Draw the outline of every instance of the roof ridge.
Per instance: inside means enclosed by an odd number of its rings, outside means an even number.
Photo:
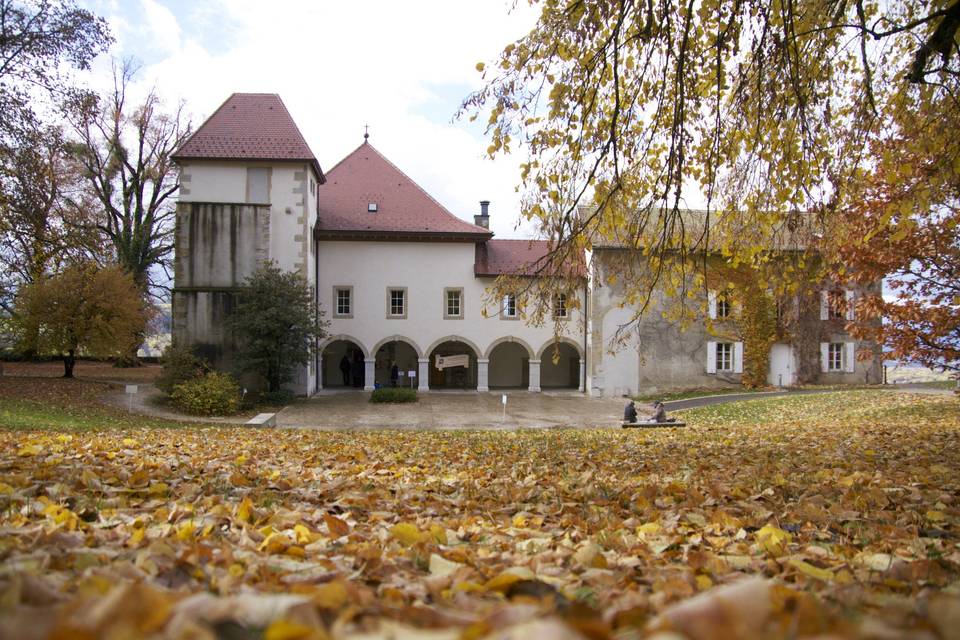
[[[303,135],[299,127],[282,98],[279,94],[249,94],[252,95],[271,95],[275,97],[286,112],[292,124],[295,131],[309,152],[313,160],[316,161],[316,157],[315,154]]]
[[[385,162],[413,185],[417,189],[431,201],[438,206],[442,213],[448,216],[457,222],[474,227],[481,232],[492,234],[490,230],[461,219],[446,208],[443,204],[438,201],[415,180],[396,165],[373,145],[366,140],[353,151],[341,160],[331,169],[327,173],[329,176],[343,162],[364,147],[368,147],[375,153]]]

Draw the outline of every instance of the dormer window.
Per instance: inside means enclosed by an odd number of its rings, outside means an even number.
[[[374,202],[369,202],[368,205],[368,212],[374,213],[378,211],[378,203]]]

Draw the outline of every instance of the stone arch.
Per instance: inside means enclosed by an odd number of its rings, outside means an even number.
[[[371,351],[374,360],[373,373],[374,386],[412,386],[416,379],[410,377],[409,371],[419,371],[419,360],[423,357],[419,346],[413,341],[403,336],[395,335],[380,340]]]
[[[418,358],[422,358],[427,357],[416,342],[409,338],[401,335],[392,335],[384,338],[374,345],[370,352],[375,356],[382,346],[392,342],[404,342],[411,346],[417,354]]]
[[[539,352],[539,384],[541,388],[570,389],[582,389],[583,355],[579,345],[571,339],[561,337],[557,340],[552,339],[542,346]],[[553,357],[555,344],[559,350],[558,359],[555,363]]]
[[[504,336],[493,341],[488,347],[483,356],[484,358],[489,359],[494,349],[499,345],[505,343],[516,343],[525,349],[530,359],[536,359],[536,354],[530,345],[525,341],[519,338],[512,336]]]
[[[362,351],[365,358],[370,358],[370,352],[366,347],[363,342],[352,336],[345,334],[337,334],[339,335],[327,336],[319,347],[321,354],[331,343],[338,341],[352,342]]]
[[[562,336],[557,339],[552,338],[542,345],[535,355],[542,360],[544,353],[553,346],[555,342],[559,342],[562,344],[566,344],[574,348],[577,353],[579,358],[584,359],[584,354],[581,345],[570,338]]]
[[[473,349],[475,356],[479,358],[483,351],[473,342],[461,336],[455,335],[449,335],[435,340],[424,353],[424,357],[429,358],[430,356],[437,347],[446,342],[459,342],[465,344],[472,349]]]
[[[460,336],[452,335],[437,339],[424,354],[428,360],[427,371],[427,380],[430,389],[475,389],[479,388],[478,369],[478,360],[482,352],[478,349],[475,343]],[[436,368],[436,358],[445,355],[460,355],[463,349],[469,350],[468,359],[469,364],[465,367],[454,367],[443,370]]]

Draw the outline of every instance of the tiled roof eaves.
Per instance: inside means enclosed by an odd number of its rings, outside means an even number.
[[[480,233],[435,231],[405,231],[383,230],[356,230],[324,229],[317,227],[314,231],[315,240],[367,240],[396,241],[448,241],[471,242],[482,242],[493,237],[492,232]]]

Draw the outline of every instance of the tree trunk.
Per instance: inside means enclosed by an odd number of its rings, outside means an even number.
[[[68,378],[70,379],[74,378],[73,370],[76,362],[74,350],[69,350],[67,354],[63,356],[64,368],[64,373],[63,378]]]

